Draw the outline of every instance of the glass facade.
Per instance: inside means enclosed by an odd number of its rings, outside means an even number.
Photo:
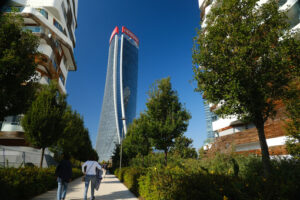
[[[217,120],[218,118],[216,114],[210,111],[210,109],[209,105],[207,101],[205,101],[204,104],[205,115],[206,123],[206,127],[207,137],[206,142],[208,142],[208,143],[213,141],[215,137],[215,132],[213,131],[212,122]]]
[[[126,124],[130,124],[135,117],[136,113],[137,82],[138,62],[138,48],[128,40],[128,38],[123,35],[119,35],[115,34],[110,43],[105,88],[101,113],[98,134],[96,142],[96,150],[99,156],[99,160],[109,160],[113,153],[116,144],[119,144],[126,129],[123,126],[123,120],[125,120]],[[126,113],[121,113],[123,109]]]
[[[123,98],[126,120],[127,127],[132,122],[136,115],[136,107],[137,91],[137,87],[138,65],[138,49],[128,40],[126,36],[124,36],[123,45],[123,68],[122,72],[123,78]]]
[[[59,30],[63,33],[64,33],[63,27],[62,27],[60,23],[58,23],[54,18],[53,20],[53,25]]]

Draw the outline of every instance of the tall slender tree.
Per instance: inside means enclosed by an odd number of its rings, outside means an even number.
[[[15,13],[5,13],[0,12],[0,121],[3,121],[4,117],[24,113],[33,100],[36,87],[35,80],[35,68],[36,66],[34,57],[37,53],[38,43],[39,45],[39,39],[30,32],[22,30],[23,24],[23,18]]]
[[[22,125],[25,131],[25,136],[28,141],[35,147],[43,149],[42,150],[40,166],[41,168],[42,166],[45,148],[49,147],[58,141],[59,137],[63,134],[64,126],[62,117],[66,108],[65,95],[61,95],[58,91],[57,84],[51,83],[49,86],[45,85],[37,94],[37,96],[28,110],[22,120]]]
[[[254,123],[258,133],[262,154],[262,159],[265,176],[269,176],[271,171],[271,167],[268,148],[264,130],[264,124],[267,119],[275,116],[276,113],[275,104],[286,95],[286,89],[289,84],[299,73],[300,49],[299,42],[293,36],[289,30],[290,26],[287,22],[287,18],[284,12],[278,11],[278,4],[276,0],[270,0],[261,5],[257,4],[258,0],[217,0],[206,20],[207,25],[205,29],[199,30],[195,40],[195,46],[193,52],[193,59],[195,78],[198,83],[197,91],[202,92],[208,101],[217,104],[221,104],[221,108],[216,111],[222,117],[236,115],[242,120]]]
[[[135,158],[138,154],[139,154],[144,157],[144,156],[148,155],[151,150],[151,145],[149,135],[149,129],[148,125],[147,116],[143,113],[141,113],[139,117],[140,118],[135,119],[131,125],[129,127],[126,137],[123,142],[123,146],[124,152],[129,159]]]
[[[149,129],[149,136],[155,148],[159,150],[163,150],[165,155],[165,165],[167,165],[167,157],[170,147],[174,145],[174,139],[182,135],[187,129],[189,120],[192,117],[189,113],[179,101],[178,95],[176,91],[172,89],[170,79],[169,77],[160,80],[155,83],[149,92],[149,97],[146,104],[147,108],[146,113],[148,122],[147,122]]]
[[[89,144],[92,144],[85,139],[85,134],[86,130],[84,126],[84,122],[82,117],[77,112],[72,110],[70,106],[68,106],[63,116],[63,124],[64,128],[63,133],[59,138],[58,142],[54,145],[53,149],[57,151],[56,153],[63,152],[68,152],[72,157],[77,158],[81,158],[78,156],[81,148],[84,148],[84,145],[86,146],[85,148],[91,148]]]

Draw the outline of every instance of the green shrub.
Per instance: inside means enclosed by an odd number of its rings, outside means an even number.
[[[241,200],[254,199],[252,200],[269,199],[275,200],[284,199],[300,199],[300,195],[299,191],[300,187],[300,162],[293,160],[272,160],[274,168],[274,175],[267,180],[263,177],[261,167],[262,166],[260,158],[252,157],[235,156],[231,157],[230,156],[220,155],[211,160],[206,160],[206,162],[194,160],[185,160],[181,165],[162,167],[160,166],[148,168],[147,173],[139,178],[139,194],[146,200],[179,200],[208,199],[212,200],[216,199],[236,199]],[[235,164],[240,169],[238,174],[234,173]],[[234,158],[234,163],[231,159]]]
[[[170,156],[167,168],[162,164],[163,158],[160,154],[151,154],[143,158],[137,158],[132,160],[132,167],[126,167],[121,170],[117,169],[115,172],[116,176],[135,194],[145,200],[196,200],[201,199],[220,200],[224,199],[233,200],[249,200],[247,199],[260,200],[268,199],[277,200],[300,199],[300,161],[289,159],[272,159],[273,174],[269,179],[265,179],[263,175],[261,158],[254,156],[246,156],[233,154],[229,155],[219,154],[212,158],[208,158],[199,160],[195,159],[177,159]],[[146,168],[141,166],[147,166]]]
[[[0,195],[2,200],[21,200],[28,199],[32,197],[45,192],[56,187],[57,183],[55,175],[55,167],[47,168],[42,169],[34,167],[27,167],[23,168],[0,168]],[[82,175],[81,170],[73,168],[73,179],[74,179]]]
[[[124,183],[130,191],[136,195],[137,196],[139,196],[139,187],[138,180],[141,175],[145,174],[145,168],[129,168],[125,171],[124,176]]]

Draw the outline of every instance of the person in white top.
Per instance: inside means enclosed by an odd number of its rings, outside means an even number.
[[[84,200],[87,200],[87,195],[89,184],[90,181],[91,183],[91,200],[94,200],[95,198],[94,193],[96,181],[97,181],[96,178],[97,169],[100,170],[101,170],[101,167],[98,162],[94,161],[97,159],[93,158],[85,162],[82,166],[82,171],[85,175],[85,187],[84,196]]]

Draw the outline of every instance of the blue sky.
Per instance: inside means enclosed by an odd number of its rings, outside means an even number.
[[[140,40],[139,58],[138,81],[137,114],[145,109],[145,105],[147,98],[147,91],[154,81],[165,77],[170,76],[173,88],[177,90],[181,102],[185,104],[192,116],[189,125],[188,130],[185,135],[194,140],[193,146],[197,148],[201,147],[206,138],[204,110],[203,101],[200,94],[195,92],[196,83],[190,81],[193,79],[192,62],[192,56],[193,38],[196,34],[196,28],[199,28],[200,14],[197,0],[92,0],[86,1],[80,0],[78,10],[78,27],[76,31],[76,40],[75,57],[78,68],[76,72],[70,72],[67,81],[68,103],[84,117],[85,126],[89,129],[91,139],[94,147],[97,134],[104,92],[106,75],[109,41],[110,36],[115,26],[125,26],[134,33]]]

